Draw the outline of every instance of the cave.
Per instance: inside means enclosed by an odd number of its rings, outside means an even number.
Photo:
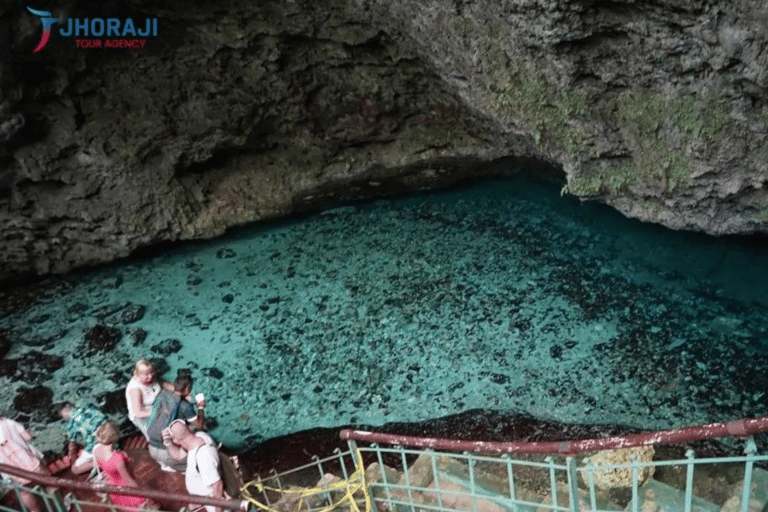
[[[420,422],[472,411],[507,411],[540,419],[654,429],[765,413],[762,342],[768,329],[763,249],[768,226],[768,79],[764,30],[768,8],[756,1],[540,2],[332,0],[225,4],[128,0],[107,4],[69,1],[40,16],[20,4],[0,9],[4,30],[0,92],[0,329],[6,404],[28,385],[56,388],[56,399],[104,400],[123,386],[133,361],[148,354],[166,359],[169,368],[191,367],[231,430],[213,430],[237,450],[311,428]],[[67,35],[65,20],[123,20],[111,35],[92,22],[88,34]],[[27,368],[30,349],[65,360],[47,376]],[[355,355],[353,369],[319,365],[329,350]],[[237,407],[237,400],[258,394],[264,400],[249,406],[269,418]],[[33,428],[42,433],[54,428],[45,413],[36,415]],[[586,377],[611,383],[614,395],[589,387]],[[113,336],[96,346],[85,341],[108,327]],[[630,387],[644,391],[626,403],[618,398]],[[53,448],[62,435],[55,430],[42,441]],[[223,351],[200,360],[208,342]],[[341,388],[345,370],[358,392]],[[98,387],[88,382],[100,373],[111,377]],[[434,320],[422,312],[443,309],[447,316]],[[429,381],[441,360],[444,380]],[[511,341],[515,348],[493,346],[497,337]],[[126,19],[135,19],[136,35],[127,30]],[[713,396],[715,381],[730,384]],[[288,380],[264,378],[267,369]],[[432,342],[410,344],[410,334]],[[318,380],[302,379],[302,366]],[[398,392],[381,392],[395,381]]]

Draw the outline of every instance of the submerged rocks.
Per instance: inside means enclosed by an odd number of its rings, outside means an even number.
[[[217,250],[216,255],[217,258],[222,259],[227,259],[234,258],[236,254],[232,249],[227,248],[224,248]]]
[[[203,375],[217,379],[221,379],[223,377],[223,373],[221,371],[214,367],[205,367],[207,368],[202,368],[201,372]]]
[[[64,363],[61,356],[45,354],[37,351],[30,351],[16,359],[5,359],[0,362],[0,376],[9,377],[14,381],[22,381],[31,384],[39,384],[51,378],[53,372],[63,367]]]
[[[120,330],[114,327],[107,326],[103,324],[97,324],[97,325],[86,331],[84,338],[89,348],[97,352],[104,352],[111,351],[120,340],[122,336],[122,334]]]
[[[146,330],[140,329],[135,329],[130,332],[130,336],[133,340],[133,345],[136,346],[142,344],[146,340],[147,334]]]
[[[150,349],[152,352],[166,357],[172,354],[180,351],[182,347],[181,342],[177,339],[167,339],[157,344],[152,346]]]
[[[106,414],[123,414],[127,415],[128,412],[127,407],[124,388],[121,388],[100,394],[97,399],[101,410]]]
[[[10,348],[10,343],[8,339],[7,332],[5,329],[0,329],[0,358],[4,358],[8,352]]]
[[[40,385],[30,388],[20,388],[13,400],[13,406],[16,411],[26,414],[37,420],[46,420],[50,415],[50,409],[52,404],[53,392],[50,388]]]
[[[146,308],[142,305],[136,305],[128,303],[123,311],[121,317],[123,324],[128,324],[136,322],[140,320],[144,317]]]
[[[33,384],[38,384],[50,378],[52,373],[64,366],[64,362],[62,356],[45,354],[37,351],[31,351],[26,353],[17,360],[15,379],[24,381]]]

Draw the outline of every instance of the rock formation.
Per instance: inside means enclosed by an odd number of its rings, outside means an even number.
[[[768,232],[768,108],[766,104],[768,80],[768,6],[757,0],[473,0],[353,0],[229,2],[127,0],[118,5],[91,7],[73,1],[52,14],[57,18],[126,16],[159,18],[158,34],[141,49],[84,49],[52,30],[51,41],[38,53],[31,53],[41,38],[41,20],[22,7],[0,8],[4,37],[0,102],[0,281],[59,272],[128,255],[137,248],[168,241],[217,236],[230,226],[288,214],[342,199],[441,185],[478,173],[502,173],[511,168],[563,169],[564,192],[606,202],[628,215],[673,227],[717,234]]]

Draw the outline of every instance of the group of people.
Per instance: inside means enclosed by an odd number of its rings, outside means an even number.
[[[191,395],[193,380],[189,370],[180,370],[173,384],[158,378],[153,363],[148,360],[141,360],[136,363],[125,393],[129,419],[148,440],[150,454],[160,465],[163,470],[184,473],[187,493],[220,498],[226,497],[223,481],[219,470],[220,460],[217,448],[212,438],[201,430],[205,423],[205,399],[200,393],[193,404]],[[118,426],[92,404],[77,406],[66,402],[59,411],[61,418],[67,422],[65,428],[69,441],[67,450],[73,474],[83,474],[89,471],[113,485],[128,487],[139,487],[130,469],[128,456],[116,448],[120,435]],[[42,454],[29,443],[31,436],[19,423],[3,417],[0,422],[0,462],[18,466],[4,447],[9,443],[16,442],[34,452],[35,457],[42,461]],[[111,501],[119,507],[153,508],[156,504],[144,497],[121,494],[109,494]],[[41,510],[32,495],[22,492],[22,499],[32,512]],[[3,475],[22,483],[30,482],[11,475]],[[47,474],[47,466],[43,463],[38,472]],[[216,507],[206,506],[207,512],[216,512]],[[203,507],[190,506],[194,509]]]

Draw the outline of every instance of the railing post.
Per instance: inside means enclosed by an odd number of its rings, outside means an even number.
[[[392,506],[392,498],[391,491],[383,458],[380,446],[375,443],[370,446],[376,450],[377,458],[379,466],[381,473],[382,481],[386,496],[387,504],[388,502],[390,509]],[[372,488],[375,484],[371,484]],[[393,482],[394,485],[398,482]]]
[[[580,508],[578,490],[578,475],[576,467],[576,462],[574,456],[568,456],[566,459],[566,465],[571,507],[569,508],[573,512],[579,512]]]
[[[58,512],[66,512],[68,507],[65,504],[60,490],[56,489],[53,493],[48,494],[47,499],[44,498],[45,503],[46,507],[49,511]]]
[[[514,480],[514,473],[512,464],[512,460],[509,454],[505,454],[501,457],[506,460],[507,469],[509,486],[510,496],[511,500],[513,500],[512,507],[513,505],[513,512],[519,512],[519,507],[517,501]]]
[[[587,473],[587,482],[590,499],[591,510],[593,511],[597,510],[596,499],[596,492],[595,487],[593,466],[591,461],[588,457],[584,462],[584,469]]]
[[[557,499],[556,480],[556,476],[555,469],[554,460],[552,456],[548,456],[544,461],[549,465],[550,479],[550,487],[552,499],[553,508],[553,512],[557,511],[559,504]]]
[[[444,510],[442,498],[442,494],[438,476],[438,472],[436,462],[435,452],[430,450],[430,457],[433,474],[433,479],[439,508],[442,512]]]
[[[638,489],[639,472],[637,464],[638,459],[636,454],[631,455],[632,467],[632,484],[633,506],[633,512],[638,512],[639,506],[639,487]]]
[[[688,460],[687,465],[686,491],[685,494],[685,505],[684,512],[691,512],[692,505],[693,491],[694,466],[695,464],[694,459],[695,455],[693,449],[688,449],[686,452],[686,456]]]
[[[751,488],[753,471],[754,457],[757,452],[757,448],[752,435],[746,441],[745,455],[747,455],[747,459],[745,463],[745,470],[743,482],[743,486],[741,505],[741,512],[748,512],[751,496]]]
[[[413,489],[411,485],[411,480],[404,447],[402,445],[398,445],[397,448],[400,452],[403,470],[403,474],[405,481],[406,488],[411,512],[416,512],[416,510],[414,502]]]
[[[472,507],[473,512],[478,512],[477,494],[475,480],[474,468],[476,464],[476,460],[475,460],[470,452],[464,452],[468,459],[469,476],[470,484],[470,491],[472,498]]]

